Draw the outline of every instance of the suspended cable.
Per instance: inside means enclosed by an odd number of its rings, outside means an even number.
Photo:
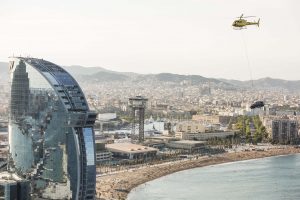
[[[250,62],[248,54],[248,50],[246,40],[242,29],[241,32],[244,48],[244,52],[247,60],[247,65],[250,75],[251,85],[253,89],[253,81],[252,72],[250,64]]]

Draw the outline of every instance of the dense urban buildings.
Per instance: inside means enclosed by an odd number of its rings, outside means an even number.
[[[199,154],[204,155],[218,153],[240,148],[251,149],[248,144],[254,145],[258,143],[272,142],[276,144],[298,144],[299,140],[298,131],[300,103],[300,94],[285,91],[252,89],[226,88],[214,83],[195,83],[188,81],[173,82],[169,79],[157,81],[149,79],[137,79],[125,81],[119,80],[98,81],[93,79],[79,79],[87,99],[75,80],[62,68],[50,62],[41,59],[17,57],[12,59],[10,66],[10,91],[7,86],[2,86],[0,113],[0,170],[5,168],[6,164],[7,152],[9,152],[8,175],[0,174],[1,177],[12,177],[7,181],[3,181],[3,195],[7,198],[9,193],[7,188],[12,188],[20,183],[28,183],[28,187],[21,191],[30,191],[31,198],[46,199],[94,199],[96,168],[100,180],[101,174],[133,165],[159,162],[191,157],[187,154]],[[250,105],[258,99],[265,101],[265,106],[259,109],[250,109]],[[9,149],[7,139],[8,123],[9,127]],[[97,114],[90,111],[89,107],[96,110]],[[9,113],[9,124],[7,119]],[[133,78],[137,75],[132,74]]]
[[[96,170],[95,161],[94,136],[93,126],[96,118],[96,114],[90,111],[84,95],[78,84],[72,76],[61,67],[45,60],[33,58],[16,57],[11,59],[10,66],[11,90],[9,124],[9,159],[8,166],[9,172],[18,175],[21,179],[30,183],[32,199],[94,199],[95,193]]]

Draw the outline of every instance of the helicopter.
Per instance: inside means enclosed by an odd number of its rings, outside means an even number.
[[[245,18],[254,17],[256,16],[244,16],[243,13],[240,17],[236,17],[239,19],[237,20],[235,20],[232,25],[232,26],[240,29],[245,28],[247,27],[245,26],[252,25],[257,25],[259,28],[260,20],[259,18],[257,22],[256,21],[250,22],[245,19]]]

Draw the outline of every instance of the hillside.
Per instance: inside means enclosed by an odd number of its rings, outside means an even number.
[[[77,65],[72,65],[70,66],[63,66],[63,68],[67,70],[70,73],[75,76],[80,75],[92,75],[101,71],[110,71],[108,70],[107,70],[101,67],[85,67]]]
[[[64,68],[80,82],[94,83],[105,82],[116,82],[114,81],[124,82],[129,81],[137,83],[143,83],[160,82],[181,83],[186,83],[196,85],[207,83],[215,84],[221,87],[229,89],[236,88],[248,88],[252,87],[260,89],[285,89],[291,91],[300,91],[300,80],[294,81],[280,79],[276,79],[268,77],[251,81],[242,81],[236,80],[220,79],[208,78],[198,75],[184,75],[168,73],[152,74],[140,74],[129,72],[119,72],[108,70],[104,68],[100,67],[87,67],[76,65],[70,66],[64,66]],[[8,81],[8,63],[0,62],[0,82],[4,83]]]
[[[117,81],[122,82],[127,82],[125,81],[133,82],[136,84],[147,84],[162,83],[179,84],[183,84],[198,85],[207,83],[211,83],[213,85],[217,85],[224,88],[231,88],[236,87],[232,85],[232,84],[220,81],[216,79],[212,79],[203,77],[198,75],[183,75],[167,73],[153,74],[133,74],[123,73],[117,73],[109,71],[101,71],[91,75],[87,75],[77,76],[78,81],[87,83],[108,82],[113,82]]]
[[[251,81],[245,81],[231,80],[221,79],[224,81],[231,84],[242,87],[252,87],[262,89],[285,89],[291,91],[300,91],[300,81],[295,81],[279,79],[276,79],[268,77],[267,78],[263,78]]]
[[[130,79],[131,78],[127,75],[122,74],[118,73],[114,73],[109,71],[99,71],[99,72],[89,75],[82,75],[77,77],[79,82],[81,81],[84,82],[95,83],[100,82],[104,82],[121,81],[125,81]]]

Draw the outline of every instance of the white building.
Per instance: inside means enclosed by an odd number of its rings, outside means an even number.
[[[183,121],[185,122],[181,122],[176,125],[176,131],[181,132],[185,132],[192,133],[190,132],[196,133],[201,132],[205,132],[205,126],[199,121]]]

